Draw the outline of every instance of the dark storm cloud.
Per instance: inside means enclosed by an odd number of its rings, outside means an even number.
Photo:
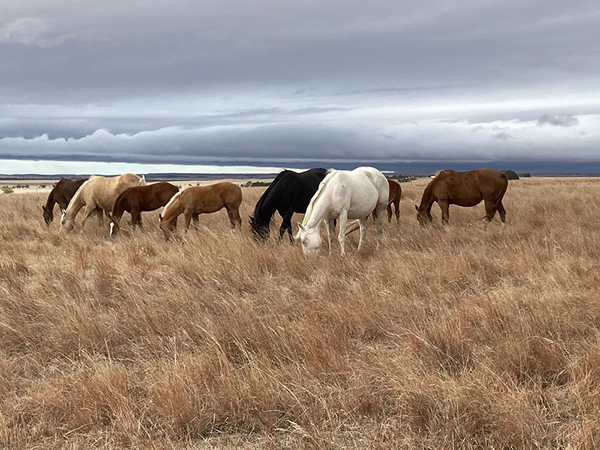
[[[537,121],[538,126],[542,126],[548,124],[548,125],[557,126],[570,127],[575,126],[580,124],[579,120],[575,117],[569,116],[556,116],[544,115],[539,117]]]
[[[191,163],[208,159],[234,160],[337,159],[454,159],[518,157],[553,159],[570,151],[574,158],[593,158],[599,142],[600,89],[596,86],[600,68],[597,22],[600,18],[600,6],[590,2],[544,1],[543,6],[513,1],[332,1],[328,2],[301,0],[291,3],[268,0],[249,2],[223,0],[162,2],[155,0],[124,2],[112,0],[84,5],[74,0],[30,0],[26,2],[4,2],[0,11],[0,157],[31,157]]]

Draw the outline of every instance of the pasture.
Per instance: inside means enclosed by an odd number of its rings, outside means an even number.
[[[242,230],[230,230],[226,211],[200,216],[200,228],[166,242],[158,227],[158,211],[144,214],[144,230],[133,229],[125,213],[118,238],[110,241],[107,219],[101,229],[95,217],[66,235],[57,221],[46,227],[40,211],[47,194],[0,194],[0,448],[217,448],[266,449],[509,448],[596,448],[600,443],[600,270],[600,179],[528,179],[511,181],[504,201],[508,223],[502,231],[498,217],[484,230],[484,205],[471,208],[450,207],[450,225],[441,227],[439,206],[433,206],[434,225],[423,229],[417,223],[415,207],[428,180],[404,183],[399,224],[386,222],[380,249],[375,248],[375,225],[370,218],[364,247],[357,252],[358,232],[346,237],[346,256],[340,256],[337,240],[332,255],[327,255],[327,238],[317,260],[306,259],[299,245],[277,240],[274,232],[265,244],[254,243],[247,220],[264,188],[243,188]],[[303,215],[293,215],[294,233]]]

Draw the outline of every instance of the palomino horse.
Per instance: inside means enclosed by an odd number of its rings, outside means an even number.
[[[253,215],[250,219],[251,230],[256,241],[264,241],[269,235],[269,228],[271,219],[274,213],[278,211],[283,220],[279,232],[280,240],[287,230],[290,240],[292,240],[292,229],[291,220],[294,213],[305,213],[311,198],[316,192],[320,182],[325,178],[328,170],[321,168],[315,168],[299,173],[288,170],[281,171],[265,191],[256,204]]]
[[[115,200],[119,194],[131,186],[145,185],[145,178],[131,173],[127,173],[122,175],[113,177],[93,176],[82,185],[73,197],[61,219],[62,226],[66,231],[70,231],[74,225],[74,220],[79,211],[84,207],[84,217],[82,226],[92,214],[96,213],[101,223],[102,221],[102,211],[111,211]]]
[[[508,186],[508,181],[505,174],[489,168],[483,168],[465,172],[458,172],[451,170],[444,170],[438,173],[432,181],[428,184],[423,193],[420,205],[415,207],[418,213],[417,218],[420,224],[424,225],[432,222],[431,209],[433,203],[438,202],[442,212],[442,222],[447,223],[449,219],[449,205],[454,204],[459,206],[470,207],[479,204],[482,200],[485,202],[486,218],[488,222],[492,220],[497,210],[502,222],[505,223],[506,213],[502,201]]]
[[[188,229],[192,218],[197,226],[199,214],[213,213],[225,208],[227,211],[230,223],[233,229],[237,225],[241,226],[241,218],[239,212],[239,208],[242,201],[242,192],[240,187],[236,184],[228,182],[221,182],[210,185],[190,187],[175,194],[167,204],[160,218],[160,227],[164,234],[167,240],[176,227],[177,219],[179,215],[184,214],[185,220],[185,229]]]
[[[53,213],[54,205],[58,203],[60,210],[63,211],[67,209],[69,203],[79,188],[88,179],[74,180],[65,178],[61,178],[48,195],[47,201],[45,206],[42,206],[44,221],[48,225],[52,222],[54,217]]]
[[[360,237],[358,248],[362,246],[366,232],[367,218],[375,208],[378,212],[377,221],[377,239],[378,245],[382,234],[384,219],[384,211],[388,204],[389,186],[386,177],[377,169],[370,167],[360,167],[351,171],[335,170],[330,170],[311,200],[303,221],[299,228],[296,238],[301,240],[304,253],[312,258],[317,256],[322,243],[319,228],[320,224],[326,220],[328,224],[329,251],[334,231],[334,219],[339,219],[340,223],[338,238],[342,254],[345,254],[345,236],[347,219],[359,219]]]
[[[387,210],[388,222],[392,223],[391,222],[392,214],[392,205],[394,205],[395,211],[395,216],[397,220],[397,223],[399,223],[399,206],[401,199],[402,194],[402,190],[399,182],[395,180],[388,179],[389,191]],[[359,228],[359,222],[355,221],[348,229],[345,234],[347,235],[355,231]],[[374,209],[372,215],[375,221],[377,221],[377,213],[376,209]]]
[[[110,236],[116,235],[119,230],[120,222],[121,218],[125,211],[129,212],[131,216],[133,226],[142,226],[141,212],[146,211],[153,211],[167,204],[172,197],[180,190],[171,183],[165,182],[158,182],[148,185],[131,187],[122,192],[117,198],[114,203],[110,217]]]

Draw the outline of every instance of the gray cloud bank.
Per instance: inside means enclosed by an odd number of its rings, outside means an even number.
[[[74,0],[5,2],[0,10],[0,158],[157,162],[191,164],[214,160],[226,163],[298,160],[382,160],[465,161],[469,160],[600,161],[600,89],[597,82],[600,73],[599,6],[591,2],[550,0],[541,4],[506,1],[331,1],[301,0],[292,3],[267,0],[253,2],[229,1],[118,2],[114,0],[84,5]]]

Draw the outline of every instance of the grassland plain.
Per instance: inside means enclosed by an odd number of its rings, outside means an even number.
[[[264,245],[254,244],[246,221],[264,188],[244,188],[243,231],[230,231],[225,212],[200,217],[201,228],[166,243],[157,228],[157,212],[146,214],[144,231],[123,226],[119,239],[109,241],[107,223],[102,228],[94,220],[66,235],[56,222],[44,227],[40,208],[44,194],[0,194],[0,448],[192,448],[293,449],[484,448],[507,449],[596,448],[600,443],[600,270],[600,179],[531,179],[511,181],[504,201],[509,222],[502,231],[498,218],[486,229],[482,226],[483,208],[451,208],[450,226],[440,226],[439,209],[434,205],[435,226],[419,228],[414,207],[427,180],[403,184],[400,225],[386,225],[382,245],[376,250],[372,225],[364,249],[356,251],[357,235],[349,237],[347,257],[324,251],[316,261],[305,259],[299,246],[271,239]]]

